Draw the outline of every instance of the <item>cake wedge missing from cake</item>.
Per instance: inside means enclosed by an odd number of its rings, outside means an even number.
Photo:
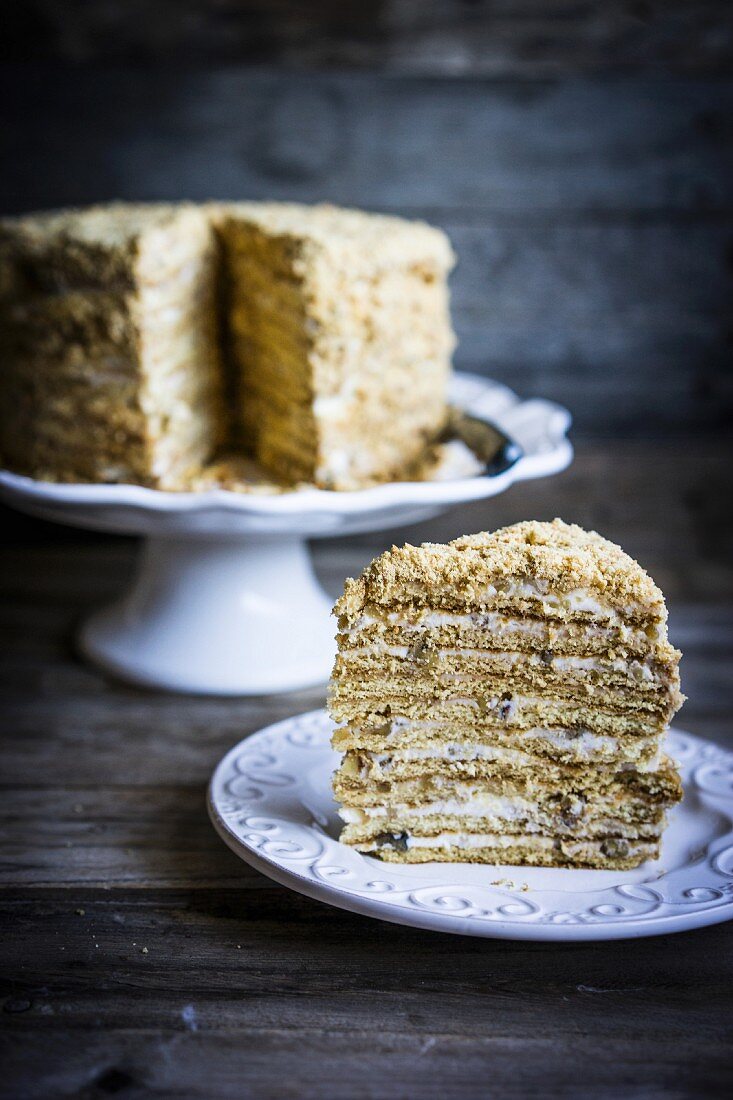
[[[627,869],[657,855],[668,809],[682,797],[677,770],[663,752],[663,738],[671,718],[681,704],[677,651],[668,643],[666,606],[661,592],[636,562],[602,536],[556,520],[551,523],[530,522],[440,545],[393,548],[350,582],[338,603],[338,653],[330,688],[330,711],[337,724],[333,746],[344,754],[333,781],[345,826],[341,839],[361,851],[398,863],[440,860]]]

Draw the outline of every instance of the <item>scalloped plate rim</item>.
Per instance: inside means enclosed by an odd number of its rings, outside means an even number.
[[[254,738],[284,732],[299,720],[328,719],[325,710],[320,708],[278,721],[249,734],[230,749],[217,764],[207,790],[207,810],[213,826],[224,843],[240,858],[277,883],[320,902],[351,912],[389,923],[432,931],[476,937],[541,942],[584,942],[639,938],[675,933],[713,925],[733,919],[733,892],[718,905],[658,917],[639,917],[617,922],[577,923],[522,923],[517,920],[495,920],[482,922],[448,913],[431,913],[377,897],[365,897],[342,890],[326,881],[314,882],[294,868],[283,867],[277,860],[258,851],[235,835],[219,810],[215,789],[224,770]],[[674,726],[673,734],[686,739],[700,751],[709,750],[733,764],[733,753],[706,739]],[[724,799],[731,829],[716,841],[733,841],[733,792]],[[385,868],[397,869],[400,874],[409,877],[408,865],[383,864]],[[509,903],[516,902],[518,895],[508,892],[503,895]],[[464,866],[452,864],[422,864],[421,867]],[[535,890],[532,895],[537,898],[543,891]],[[575,892],[593,894],[592,890]],[[647,883],[634,884],[643,888]]]
[[[263,516],[276,516],[318,513],[349,515],[398,506],[425,506],[466,502],[498,495],[516,482],[559,473],[572,463],[573,449],[567,435],[572,419],[568,410],[557,403],[541,398],[522,399],[507,386],[472,372],[456,371],[452,379],[454,386],[465,391],[474,386],[475,396],[453,397],[457,404],[467,408],[476,400],[492,396],[503,403],[496,418],[500,426],[507,411],[542,406],[548,423],[553,417],[556,422],[551,434],[555,445],[548,451],[526,455],[507,471],[494,477],[474,476],[440,481],[387,483],[361,490],[340,492],[311,488],[277,494],[238,493],[231,490],[212,489],[195,492],[170,492],[133,484],[58,483],[43,481],[0,468],[0,490],[8,497],[22,497],[53,506],[137,508],[151,513],[192,514],[215,511]]]

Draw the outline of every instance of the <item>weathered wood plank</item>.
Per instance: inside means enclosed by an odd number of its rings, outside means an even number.
[[[275,70],[150,68],[85,67],[74,70],[26,64],[0,67],[0,91],[7,118],[0,134],[0,152],[15,168],[0,181],[0,207],[9,212],[41,206],[124,198],[219,197],[324,200],[445,217],[452,212],[483,211],[494,217],[540,216],[559,218],[667,211],[683,214],[730,210],[731,145],[726,141],[733,106],[733,84],[728,80],[637,79],[610,83],[591,80],[538,82],[524,86],[509,82],[412,80],[357,74],[284,74]]]
[[[384,9],[389,25],[388,68],[411,73],[510,75],[517,77],[562,76],[575,72],[632,72],[638,69],[665,71],[729,71],[731,28],[723,2],[697,3],[684,0],[658,5],[609,4],[602,1],[578,4],[568,0],[522,0],[508,4],[463,4],[450,0],[389,0]]]
[[[0,819],[0,887],[60,885],[139,888],[188,886],[242,889],[244,883],[262,889],[262,879],[233,856],[221,842],[208,821],[205,802],[205,781],[193,787],[150,785],[128,788],[114,783],[114,776],[106,776],[95,789],[81,776],[63,789],[27,786],[20,789],[2,788]],[[178,749],[171,743],[167,762],[178,757]]]
[[[141,61],[220,59],[303,66],[356,66],[394,72],[531,77],[592,71],[612,72],[651,68],[679,72],[724,71],[733,54],[727,5],[719,0],[668,0],[664,5],[573,3],[568,0],[522,0],[508,4],[462,3],[457,0],[382,0],[378,3],[345,5],[335,0],[249,0],[245,3],[223,3],[219,0],[158,0],[157,4],[110,4],[102,0],[69,0],[62,6],[29,0],[12,6],[3,41],[6,56],[55,57],[71,62],[117,59]]]
[[[733,298],[733,270],[725,250],[733,239],[733,222],[685,225],[670,223],[579,225],[464,225],[444,220],[460,260],[452,281],[452,308],[458,339],[456,366],[493,376],[525,395],[544,395],[571,407],[580,435],[661,435],[672,426],[688,435],[716,425],[721,428],[733,417],[733,372],[728,369],[730,353],[725,339]]]
[[[622,944],[562,946],[461,939],[374,921],[334,910],[280,889],[258,874],[259,887],[236,892],[143,891],[25,891],[21,898],[0,900],[0,913],[22,933],[28,949],[20,959],[7,940],[0,945],[6,996],[31,998],[25,1013],[8,1012],[5,1023],[42,1030],[62,1019],[67,1026],[87,1026],[96,1010],[100,1023],[109,1023],[115,998],[119,998],[119,1027],[181,1027],[180,998],[202,999],[199,1020],[202,1031],[228,1026],[315,1030],[328,1026],[374,1031],[380,1029],[379,1015],[370,1017],[370,1003],[384,1003],[383,1030],[394,1030],[413,1011],[421,1014],[412,1024],[446,1035],[482,1036],[486,1029],[480,1006],[490,1000],[503,1011],[498,1033],[527,1037],[533,1030],[538,996],[555,997],[558,1011],[544,1024],[547,1036],[585,1024],[588,1033],[604,1027],[609,1037],[628,1035],[638,1029],[640,1017],[654,1007],[652,1034],[691,1035],[703,1024],[708,998],[721,1006],[731,1002],[732,958],[724,949],[731,928],[717,925],[684,938],[691,949],[705,941],[710,949],[704,960],[678,950],[681,940],[669,936]],[[706,1036],[730,1034],[731,1022],[723,1015],[707,1021]],[[531,958],[542,967],[543,989],[540,994],[526,965]],[[626,976],[620,980],[616,963],[626,955]],[[280,997],[285,1010],[279,1020],[274,1012]],[[417,1000],[429,981],[422,1011]]]
[[[38,891],[2,905],[2,914],[25,944],[21,958],[6,938],[0,940],[5,999],[6,1048],[3,1082],[24,1083],[23,1095],[69,1094],[103,1080],[113,1069],[140,1090],[165,1095],[281,1095],[284,1080],[295,1096],[410,1096],[485,1095],[486,1073],[501,1094],[523,1096],[532,1086],[544,1095],[614,1095],[622,1065],[638,1095],[687,1096],[716,1093],[732,1080],[726,1049],[730,1036],[731,977],[728,927],[718,926],[685,936],[685,951],[675,937],[573,948],[458,939],[374,922],[346,913],[336,913],[272,886],[258,876],[263,889],[229,893],[75,892]],[[638,1069],[628,1050],[644,1038]]]
[[[26,678],[28,703],[5,701],[2,708],[6,725],[4,781],[22,784],[80,787],[102,783],[105,787],[171,783],[171,754],[176,758],[176,783],[202,785],[204,781],[224,752],[248,733],[264,725],[325,702],[325,686],[311,692],[251,701],[208,701],[145,693],[103,681],[91,667],[77,670],[73,664],[56,678],[36,679],[38,710],[31,700],[32,682]]]
[[[47,1100],[49,1095],[78,1097],[89,1100],[123,1090],[126,1097],[235,1098],[239,1100],[375,1100],[385,1097],[443,1100],[448,1096],[477,1100],[487,1096],[488,1081],[493,1093],[515,1099],[528,1096],[582,1100],[591,1093],[600,1100],[618,1100],[620,1079],[625,1095],[682,1100],[725,1095],[730,1083],[729,1064],[721,1044],[704,1039],[671,1042],[663,1036],[650,1037],[638,1058],[629,1054],[637,1045],[633,1036],[606,1042],[601,1034],[589,1036],[580,1032],[558,1039],[542,1036],[543,1027],[536,1022],[533,1036],[521,1042],[505,1034],[496,1035],[491,1015],[487,1013],[485,1034],[478,1040],[425,1036],[324,1033],[294,1035],[241,1031],[212,1035],[188,1032],[162,1033],[155,1031],[74,1032],[61,1028],[39,1045],[38,1035],[6,1038],[2,1093],[9,1100],[17,1100],[19,1086],[25,1100]]]
[[[0,104],[17,103],[0,132],[0,156],[15,167],[0,179],[0,209],[7,211],[112,198],[242,197],[337,201],[427,216],[446,227],[461,259],[453,279],[454,316],[459,338],[456,365],[490,373],[527,393],[539,393],[572,405],[580,432],[638,434],[675,427],[689,435],[725,424],[733,409],[727,337],[733,276],[731,206],[733,85],[728,81],[635,80],[612,84],[590,81],[522,85],[472,80],[454,82],[389,80],[363,75],[300,75],[229,69],[190,72],[81,69],[72,73],[30,66],[0,70]]]

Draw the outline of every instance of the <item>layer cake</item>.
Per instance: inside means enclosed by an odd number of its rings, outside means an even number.
[[[351,489],[405,475],[445,426],[447,383],[454,340],[448,310],[447,276],[455,258],[444,233],[422,223],[325,206],[266,203],[167,206],[122,204],[8,220],[0,224],[0,345],[5,364],[0,382],[0,454],[5,465],[34,477],[66,481],[128,481],[170,489],[195,487],[221,457],[253,457],[266,474],[284,485],[307,482],[334,489]]]
[[[345,755],[332,783],[345,825],[341,840],[359,850],[395,862],[455,861],[628,869],[657,856],[667,811],[682,794],[677,770],[662,748],[669,721],[680,706],[678,653],[667,641],[667,611],[661,591],[633,559],[599,535],[555,519],[552,523],[529,522],[440,544],[394,548],[375,560],[357,580],[349,580],[335,610],[338,620],[338,650],[328,705],[337,724],[333,746]]]

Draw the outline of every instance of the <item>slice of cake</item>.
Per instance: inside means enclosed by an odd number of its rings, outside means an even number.
[[[446,235],[422,223],[331,207],[282,204],[240,204],[212,208],[224,247],[227,288],[227,322],[232,370],[231,396],[239,440],[269,472],[287,482],[308,481],[327,488],[348,489],[400,476],[438,434],[446,421],[446,389],[454,340],[448,312],[447,276],[454,258]]]
[[[339,623],[338,653],[330,689],[330,711],[339,724],[332,744],[345,754],[333,782],[345,826],[341,840],[363,852],[398,862],[450,861],[629,868],[658,855],[666,810],[682,797],[678,773],[661,746],[670,720],[681,704],[677,652],[668,642],[664,598],[651,579],[623,550],[596,534],[556,520],[551,523],[529,522],[440,545],[394,548],[374,561],[358,580],[349,580],[335,610]]]
[[[194,207],[116,205],[8,220],[0,224],[0,344],[3,362],[0,390],[0,444],[3,462],[19,471],[56,480],[137,482],[167,488],[180,488],[222,442],[224,425],[216,302],[217,243],[207,216]]]

